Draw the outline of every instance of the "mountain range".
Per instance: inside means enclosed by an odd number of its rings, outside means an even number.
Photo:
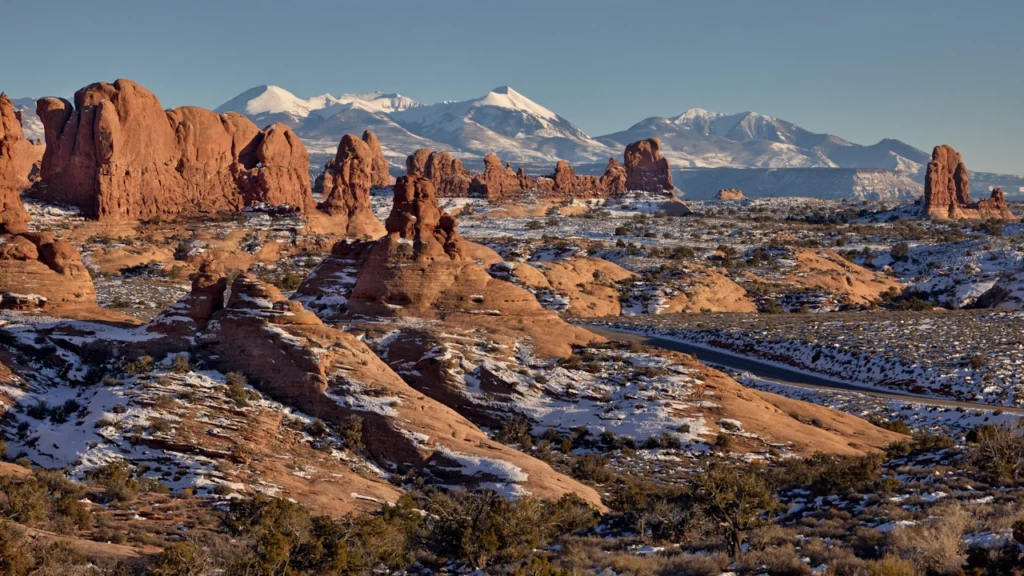
[[[371,92],[334,96],[326,94],[303,99],[279,86],[263,85],[245,91],[216,108],[217,112],[238,112],[262,126],[278,121],[289,125],[302,137],[315,161],[334,154],[341,137],[347,133],[361,134],[366,128],[376,132],[391,164],[400,170],[406,156],[421,147],[447,151],[470,162],[467,166],[475,169],[472,161],[494,151],[503,160],[541,173],[562,158],[587,170],[587,165],[602,166],[610,156],[620,157],[625,144],[650,137],[660,138],[664,153],[675,170],[756,168],[760,169],[837,168],[856,170],[888,170],[905,179],[900,188],[905,191],[911,181],[922,182],[930,154],[898,140],[888,138],[871,145],[856,144],[834,135],[813,132],[787,121],[755,112],[725,114],[692,107],[676,117],[650,117],[616,133],[593,137],[565,118],[505,85],[475,99],[424,104],[396,93]],[[1024,193],[1024,178],[989,173],[973,181],[980,190],[992,183],[1009,185],[1008,195]],[[33,99],[18,99],[15,106],[26,111],[26,131],[29,138],[42,138],[41,125],[35,116]],[[924,190],[919,186],[909,194],[916,197]]]
[[[373,93],[317,96],[304,100],[279,87],[266,85],[247,90],[219,107],[218,112],[234,111],[247,115],[259,124],[282,121],[293,127],[307,141],[325,140],[336,143],[344,133],[374,129],[394,156],[403,156],[424,145],[476,158],[495,151],[502,159],[518,164],[549,164],[561,159],[574,163],[600,162],[611,156],[618,156],[625,144],[653,136],[662,139],[664,153],[675,168],[866,168],[894,170],[917,176],[929,160],[928,154],[898,140],[886,139],[869,146],[855,144],[833,135],[814,133],[787,121],[751,112],[730,115],[694,108],[672,118],[650,117],[620,132],[593,137],[566,119],[507,86],[498,87],[479,98],[425,105],[398,94]]]

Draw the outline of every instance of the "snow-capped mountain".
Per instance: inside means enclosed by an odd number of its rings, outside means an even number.
[[[325,119],[339,113],[355,109],[377,114],[388,114],[422,105],[411,99],[397,94],[387,94],[380,92],[345,94],[338,97],[326,94],[303,99],[280,87],[271,85],[263,85],[245,91],[214,110],[219,113],[236,112],[246,115],[258,124],[263,125],[275,122],[283,122],[295,128],[310,118]]]
[[[663,143],[666,155],[674,165],[690,167],[735,167],[780,168],[784,167],[847,168],[875,168],[888,169],[915,176],[919,174],[927,164],[929,157],[925,152],[897,140],[885,139],[871,146],[858,145],[833,135],[810,132],[790,122],[762,114],[747,112],[731,115],[693,108],[674,118],[654,117],[645,119],[626,130],[599,138],[602,142],[623,145],[643,138],[658,137]]]
[[[479,98],[456,102],[446,102],[403,110],[392,114],[395,121],[412,133],[476,155],[484,155],[493,151],[503,158],[516,162],[532,162],[563,159],[573,162],[597,161],[622,153],[616,148],[611,148],[595,140],[569,121],[507,86],[501,86]]]

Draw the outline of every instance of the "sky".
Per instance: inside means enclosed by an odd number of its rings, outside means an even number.
[[[940,142],[956,146],[972,170],[1024,174],[1024,43],[1020,35],[1024,1],[862,0],[855,2],[824,0],[647,0],[643,2],[611,0],[352,0],[215,0],[49,1],[44,4],[11,1],[2,8],[3,19],[21,24],[4,27],[4,49],[0,57],[0,89],[15,97],[66,96],[88,83],[129,77],[155,92],[164,106],[195,105],[214,108],[254,85],[277,84],[302,97],[378,90],[403,94],[425,103],[479,97],[496,86],[509,85],[595,136],[622,130],[649,116],[675,116],[693,106],[726,113],[757,111],[864,144],[895,137],[927,151]]]

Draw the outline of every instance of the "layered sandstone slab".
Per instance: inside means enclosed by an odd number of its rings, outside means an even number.
[[[746,198],[741,190],[730,188],[719,190],[715,197],[716,200],[721,201],[742,201]]]
[[[949,145],[941,145],[934,148],[931,161],[928,165],[925,182],[925,195],[922,216],[933,219],[995,219],[1006,220],[1015,218],[1006,202],[1001,188],[994,189],[990,198],[972,202],[970,195],[968,170],[959,153]]]
[[[37,101],[37,112],[45,128],[46,150],[42,159],[40,196],[78,206],[87,216],[107,220],[145,219],[243,208],[263,204],[293,207],[304,212],[313,208],[306,149],[293,130],[280,123],[261,130],[241,114],[218,114],[199,107],[185,107],[164,111],[155,95],[132,81],[121,79],[112,84],[95,83],[75,93],[74,103],[58,98],[45,98]]]
[[[370,453],[403,469],[417,468],[445,483],[494,487],[508,494],[529,494],[554,500],[570,492],[601,508],[598,492],[552,470],[546,463],[490,440],[484,432],[450,408],[414,390],[354,335],[326,326],[298,302],[287,300],[277,289],[249,275],[239,276],[232,284],[230,298],[223,309],[212,314],[198,340],[212,362],[223,370],[242,371],[261,391],[308,414],[343,426],[354,415],[363,421],[363,440]]]

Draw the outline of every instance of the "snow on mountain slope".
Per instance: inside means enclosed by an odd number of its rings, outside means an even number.
[[[261,85],[245,91],[217,108],[217,113],[236,112],[246,115],[260,126],[274,122],[283,122],[297,129],[308,119],[315,118],[324,119],[352,109],[360,109],[372,113],[385,114],[420,106],[416,101],[398,94],[387,94],[380,92],[345,94],[338,97],[326,94],[303,99],[280,87],[271,85]]]
[[[885,139],[871,146],[858,145],[833,135],[810,132],[790,122],[762,114],[747,112],[729,115],[695,108],[673,118],[652,117],[635,124],[627,130],[599,138],[602,142],[624,144],[644,138],[657,137],[662,140],[665,155],[676,165],[691,167],[751,167],[878,168],[898,171],[914,176],[921,174],[929,159],[926,153],[897,140]]]
[[[496,151],[503,159],[515,162],[565,159],[571,162],[596,161],[621,154],[621,146],[611,147],[596,141],[572,123],[507,86],[501,86],[479,98],[463,101],[438,103],[433,105],[406,109],[392,114],[395,121],[414,134],[446,144],[460,150],[481,155]]]

